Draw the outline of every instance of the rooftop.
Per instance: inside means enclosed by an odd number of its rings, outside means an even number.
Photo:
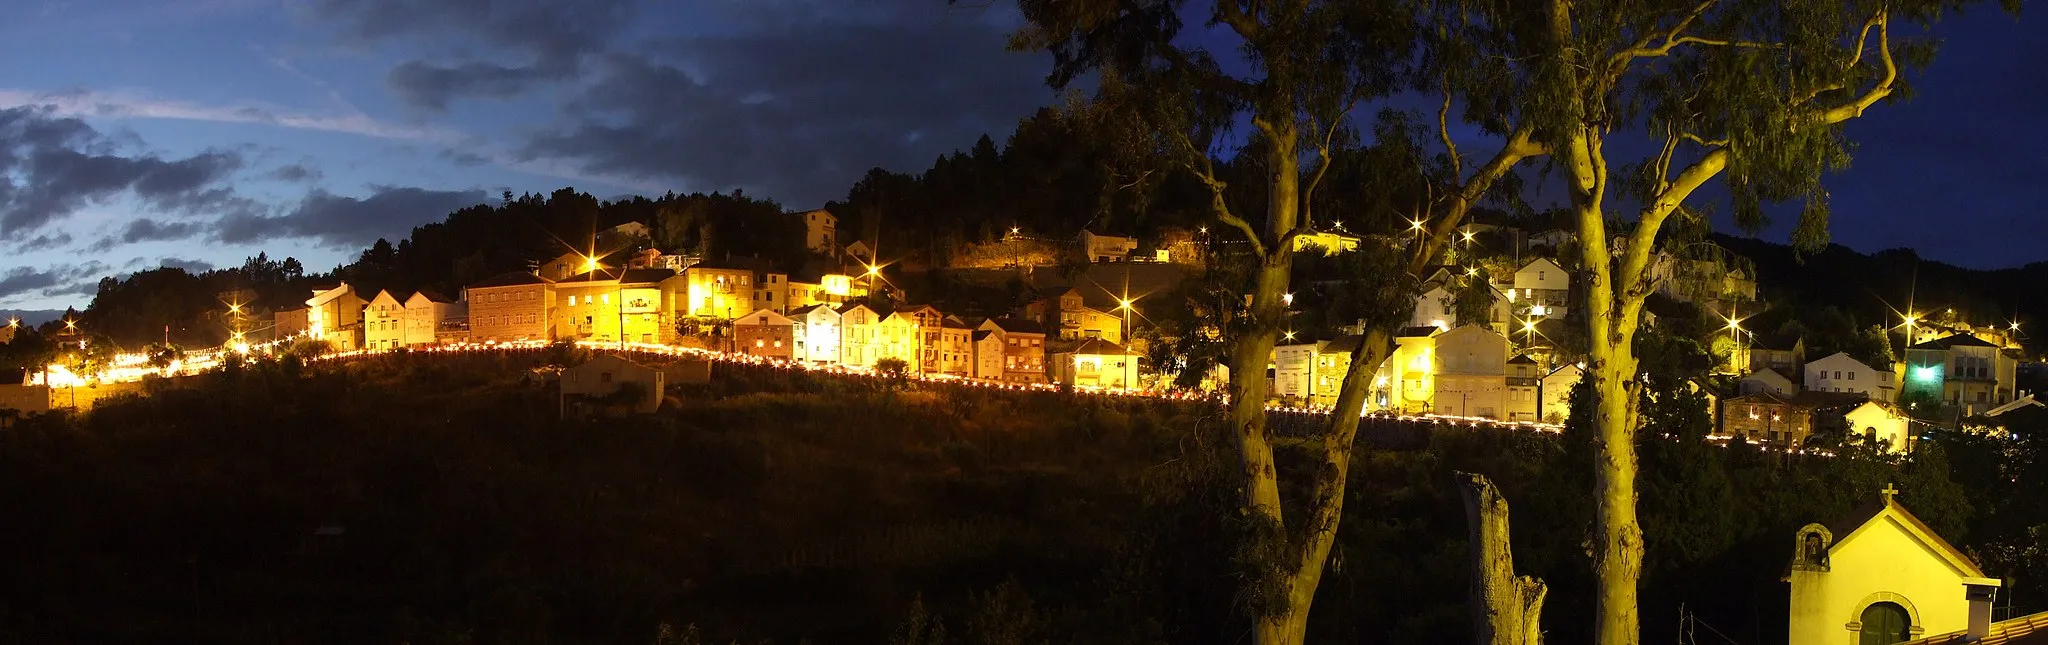
[[[1910,346],[1909,349],[1924,350],[1945,350],[1955,347],[1997,347],[1997,345],[1963,332]]]
[[[532,273],[515,271],[498,275],[470,285],[471,289],[543,284],[548,284],[550,281]]]

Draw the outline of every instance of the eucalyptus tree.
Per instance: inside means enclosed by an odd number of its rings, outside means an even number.
[[[1244,592],[1259,643],[1302,643],[1308,614],[1341,518],[1355,434],[1374,374],[1391,350],[1394,330],[1409,317],[1420,275],[1442,251],[1470,208],[1485,199],[1515,194],[1514,167],[1545,152],[1512,98],[1533,79],[1521,68],[1493,56],[1532,44],[1486,18],[1493,9],[1398,0],[1212,0],[1021,0],[1027,23],[1012,46],[1053,53],[1051,85],[1062,88],[1091,72],[1098,87],[1086,113],[1126,126],[1097,129],[1122,134],[1120,159],[1161,163],[1193,177],[1207,190],[1207,212],[1219,231],[1230,231],[1245,261],[1227,264],[1236,281],[1216,314],[1231,378],[1229,420],[1243,475],[1244,514],[1250,524],[1239,557],[1250,565]],[[1305,500],[1284,500],[1265,411],[1265,368],[1285,324],[1296,238],[1317,229],[1318,189],[1326,189],[1335,160],[1354,148],[1362,130],[1349,117],[1367,104],[1419,88],[1443,97],[1433,137],[1421,137],[1400,118],[1383,119],[1365,161],[1393,170],[1384,188],[1423,195],[1405,210],[1387,262],[1366,262],[1354,282],[1371,285],[1358,308],[1370,323],[1342,385],[1329,425],[1311,444],[1316,453]],[[1491,157],[1474,158],[1470,172],[1453,133],[1474,126],[1500,147]],[[1131,187],[1159,181],[1155,166],[1129,172]],[[1221,160],[1231,141],[1246,140],[1237,159]],[[1230,168],[1257,167],[1250,183]],[[1250,293],[1243,306],[1232,305],[1237,288]]]
[[[1499,0],[1524,13],[1511,27],[1549,40],[1548,52],[1526,61],[1536,81],[1532,91],[1515,99],[1536,119],[1536,140],[1555,152],[1554,164],[1566,181],[1580,240],[1589,344],[1587,378],[1595,397],[1597,511],[1592,551],[1598,585],[1596,635],[1606,645],[1638,642],[1637,585],[1645,549],[1636,509],[1638,404],[1643,385],[1632,345],[1646,297],[1658,287],[1653,262],[1676,228],[1704,225],[1707,210],[1688,204],[1702,187],[1725,175],[1735,221],[1752,232],[1766,223],[1765,204],[1802,203],[1792,240],[1803,249],[1817,249],[1826,244],[1829,212],[1821,177],[1849,160],[1843,125],[1908,93],[1907,75],[1932,57],[1924,27],[1969,3],[1950,0],[1545,0],[1539,3]],[[1647,137],[1646,155],[1625,159],[1630,137]],[[1631,223],[1609,221],[1623,208],[1635,210]]]

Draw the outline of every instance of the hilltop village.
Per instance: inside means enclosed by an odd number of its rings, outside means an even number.
[[[311,340],[339,353],[570,340],[594,347],[687,348],[763,360],[859,371],[896,371],[919,377],[1129,393],[1220,389],[1228,376],[1214,363],[1195,366],[1179,353],[1218,330],[1188,308],[1189,277],[1232,250],[1232,242],[1198,230],[1166,229],[1150,239],[1085,231],[1070,237],[1035,237],[1017,227],[954,251],[953,272],[1027,285],[1011,306],[939,302],[907,284],[913,271],[859,239],[845,244],[837,216],[823,209],[783,214],[797,223],[808,258],[797,269],[755,256],[706,257],[654,248],[647,225],[631,221],[596,231],[582,248],[528,261],[529,269],[485,277],[454,290],[380,288],[343,278],[316,290],[300,305],[263,310],[234,303],[232,348]],[[1953,314],[1910,314],[1871,347],[1819,355],[1800,334],[1760,333],[1743,325],[1757,301],[1758,278],[1746,260],[1709,244],[1706,252],[1656,258],[1659,291],[1645,317],[1653,328],[1664,318],[1710,343],[1709,366],[1683,386],[1707,398],[1720,441],[1736,438],[1782,449],[1800,449],[1815,433],[1864,437],[1907,452],[1925,428],[1979,426],[2016,407],[2041,405],[2018,383],[2039,364],[2024,361],[2018,325],[1970,325]],[[1569,416],[1572,390],[1584,369],[1583,343],[1571,314],[1583,287],[1562,259],[1577,241],[1570,232],[1478,217],[1461,230],[1461,245],[1425,281],[1389,358],[1374,377],[1365,412],[1554,427]],[[1338,319],[1344,280],[1325,278],[1286,299],[1298,311],[1267,369],[1273,405],[1308,410],[1329,409],[1362,339],[1363,322]],[[1384,235],[1354,234],[1338,222],[1293,241],[1311,271],[1330,272],[1360,250],[1398,242]]]

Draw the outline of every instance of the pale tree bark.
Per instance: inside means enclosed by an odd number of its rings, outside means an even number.
[[[1606,225],[1610,165],[1603,146],[1611,124],[1598,102],[1613,93],[1633,60],[1666,56],[1674,47],[1767,47],[1771,44],[1689,36],[1685,30],[1719,0],[1706,0],[1670,29],[1649,33],[1633,46],[1595,62],[1582,56],[1572,37],[1571,0],[1551,0],[1550,26],[1560,64],[1574,71],[1567,78],[1572,118],[1560,135],[1559,161],[1568,182],[1581,242],[1589,344],[1585,379],[1594,396],[1596,524],[1592,552],[1596,577],[1596,642],[1606,645],[1634,645],[1639,642],[1638,583],[1645,551],[1637,510],[1638,459],[1635,450],[1641,383],[1633,342],[1646,298],[1657,288],[1649,270],[1661,227],[1698,188],[1728,169],[1732,153],[1728,142],[1682,132],[1667,132],[1665,145],[1651,163],[1656,182],[1629,235],[1610,245]],[[1888,37],[1888,15],[1881,10],[1864,25],[1849,67],[1858,65],[1872,28],[1877,31],[1881,73],[1873,88],[1835,105],[1813,103],[1820,93],[1842,87],[1821,88],[1794,101],[1794,122],[1828,127],[1853,118],[1892,93],[1897,75]],[[1680,141],[1701,145],[1698,158],[1674,175],[1669,173]]]
[[[1474,642],[1478,645],[1538,645],[1541,641],[1540,617],[1547,588],[1538,578],[1515,575],[1510,538],[1509,506],[1492,482],[1481,474],[1457,473],[1467,516],[1472,558],[1469,606],[1473,616]]]

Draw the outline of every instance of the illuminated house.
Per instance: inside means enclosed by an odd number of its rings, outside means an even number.
[[[1309,342],[1276,346],[1273,351],[1272,360],[1274,368],[1271,396],[1281,401],[1314,405],[1313,397],[1316,372],[1315,367],[1320,354],[1330,341],[1313,341]]]
[[[828,256],[835,255],[839,248],[836,233],[837,217],[822,208],[804,212],[799,215],[805,224],[806,234],[805,241],[806,247],[816,254]]]
[[[1946,404],[1961,406],[1971,415],[2013,401],[2017,361],[1993,344],[1969,334],[1956,334],[1910,346],[1906,353],[1906,371],[1901,394],[1910,397],[1935,399]]]
[[[977,328],[972,330],[972,378],[984,380],[1001,381],[1005,379],[1005,371],[1004,367],[1007,356],[1004,339],[1001,329],[991,329]]]
[[[471,342],[507,342],[554,339],[553,328],[550,320],[552,281],[531,273],[512,271],[468,286],[468,318]]]
[[[1361,242],[1361,238],[1347,233],[1332,231],[1320,231],[1296,236],[1293,243],[1294,251],[1298,253],[1316,249],[1324,255],[1331,256],[1346,252],[1357,251]]]
[[[1747,351],[1746,369],[1757,370],[1768,368],[1796,383],[1801,382],[1801,370],[1806,362],[1806,349],[1802,338],[1794,336],[1757,334],[1753,336]]]
[[[405,317],[404,304],[387,290],[381,290],[369,302],[363,312],[364,348],[385,350],[398,348],[404,346]]]
[[[1583,376],[1584,371],[1583,366],[1575,363],[1562,365],[1543,377],[1540,383],[1541,419],[1549,423],[1562,423],[1569,417],[1571,393]]]
[[[1111,313],[1118,305],[1112,295],[1098,287],[1085,288],[1066,288],[1026,306],[1025,317],[1041,322],[1056,338],[1072,340],[1099,338],[1115,343],[1124,342],[1121,314]]]
[[[466,303],[455,301],[432,291],[419,290],[405,301],[405,331],[401,339],[402,344],[408,346],[431,345],[448,338],[443,332],[444,323],[451,320],[466,318]]]
[[[882,342],[879,328],[883,317],[863,304],[856,303],[838,306],[840,337],[840,363],[850,367],[872,368],[882,355]]]
[[[1770,368],[1763,368],[1739,378],[1737,389],[1738,394],[1744,395],[1768,392],[1789,396],[1800,391],[1789,379]]]
[[[1433,412],[1446,415],[1503,419],[1507,408],[1506,366],[1508,344],[1504,336],[1488,328],[1476,325],[1465,325],[1435,336],[1435,387]]]
[[[752,287],[755,271],[749,268],[707,262],[697,264],[684,271],[686,285],[682,307],[678,307],[682,315],[723,320],[729,320],[753,310],[754,291]]]
[[[1890,452],[1901,453],[1910,452],[1915,442],[1911,427],[1913,420],[1905,411],[1889,403],[1873,400],[1865,402],[1844,414],[1847,440],[1860,439],[1879,442]]]
[[[1804,445],[1808,437],[1832,423],[1839,423],[1842,414],[1865,401],[1861,395],[1820,392],[1802,392],[1790,395],[1767,391],[1727,399],[1722,406],[1722,433],[1779,448],[1798,448]]]
[[[1987,577],[1975,562],[1943,539],[1892,497],[1899,492],[1888,485],[1877,499],[1835,522],[1809,524],[1796,531],[1791,560],[1782,581],[1789,583],[1788,643],[1907,643],[1927,636],[1946,635],[1926,642],[2018,645],[2025,641],[1997,636],[2009,628],[2030,629],[2032,617],[1995,624],[1990,619],[2001,579]]]
[[[1507,407],[1507,420],[1514,422],[1531,422],[1540,421],[1540,389],[1542,372],[1541,367],[1535,360],[1524,354],[1515,356],[1507,362],[1507,371],[1506,382],[1508,390]]]
[[[1443,331],[1436,326],[1415,326],[1399,330],[1395,336],[1395,347],[1374,375],[1373,393],[1368,402],[1368,410],[1407,414],[1417,414],[1430,411],[1435,392],[1434,361],[1436,339]],[[1338,383],[1349,364],[1349,352],[1345,352],[1343,361],[1329,376],[1332,383]]]
[[[1079,240],[1081,249],[1089,261],[1097,263],[1123,261],[1138,248],[1137,239],[1129,237],[1102,235],[1085,230],[1080,233]]]
[[[974,371],[975,360],[973,338],[976,329],[954,317],[946,317],[940,323],[938,335],[938,347],[936,369],[937,373],[963,377],[970,376]]]
[[[1804,389],[1813,391],[1861,393],[1876,401],[1893,401],[1896,397],[1896,387],[1893,380],[1894,374],[1888,370],[1877,370],[1841,352],[1836,353],[1806,364],[1804,371]]]
[[[795,309],[790,312],[793,327],[792,332],[796,345],[793,359],[816,364],[837,365],[841,360],[841,314],[831,306],[814,304]]]
[[[1525,264],[1516,271],[1514,278],[1514,301],[1517,307],[1526,309],[1524,315],[1534,316],[1563,317],[1569,302],[1570,275],[1553,260],[1539,257]]]
[[[906,317],[916,325],[918,335],[916,348],[920,357],[914,364],[922,366],[922,371],[933,372],[939,370],[939,358],[944,317],[935,307],[927,304],[908,306],[895,312],[894,316]]]
[[[1138,356],[1118,344],[1097,338],[1086,340],[1067,350],[1050,355],[1048,362],[1048,375],[1055,383],[1076,387],[1119,389],[1137,387]]]
[[[305,301],[308,308],[307,333],[311,339],[327,341],[335,350],[346,351],[362,348],[363,340],[362,317],[366,302],[356,293],[351,285],[343,283],[335,287],[323,290],[315,290],[313,297]]]
[[[273,328],[272,335],[276,338],[284,338],[309,332],[310,307],[297,307],[297,308],[277,310],[273,315]]]
[[[1455,300],[1448,284],[1441,281],[1426,282],[1424,292],[1419,295],[1409,322],[1410,327],[1431,326],[1446,330],[1469,324],[1484,325],[1503,335],[1507,332],[1513,306],[1506,294],[1489,285],[1489,291],[1494,300],[1488,310],[1490,319],[1469,321],[1459,319],[1456,312]]]
[[[977,329],[998,332],[1004,352],[1003,375],[1002,379],[1007,382],[1024,383],[1046,383],[1045,356],[1046,335],[1041,327],[1028,321],[1009,318],[994,318],[983,322]]]
[[[600,342],[624,342],[653,343],[664,342],[673,339],[675,326],[665,302],[665,283],[676,275],[667,269],[634,269],[621,267],[600,269],[576,275],[553,283],[553,329],[555,337]]]
[[[769,309],[759,309],[734,321],[732,327],[735,344],[740,352],[752,356],[784,360],[796,359],[795,325],[792,319]]]
[[[899,311],[883,316],[875,327],[878,351],[876,361],[886,358],[893,358],[903,361],[911,372],[920,373],[927,370],[923,361],[924,341],[923,328],[917,315]]]
[[[756,272],[753,303],[755,309],[765,309],[786,313],[792,305],[790,296],[791,286],[786,274],[775,272]]]
[[[791,311],[797,308],[811,305],[822,304],[836,307],[852,300],[866,297],[869,291],[866,287],[855,284],[849,276],[838,274],[824,274],[815,282],[792,281],[788,283],[788,297]]]

